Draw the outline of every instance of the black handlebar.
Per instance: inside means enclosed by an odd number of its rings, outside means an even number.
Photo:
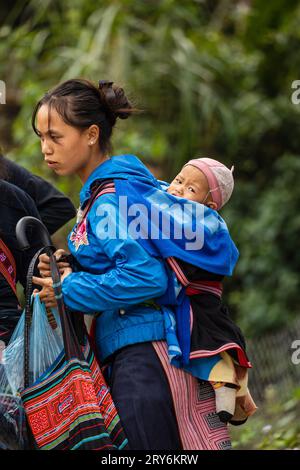
[[[28,228],[34,229],[36,236],[35,238],[39,240],[45,248],[49,248],[49,252],[53,252],[55,248],[52,243],[49,233],[45,225],[38,219],[34,217],[30,216],[25,216],[19,220],[16,226],[16,234],[17,240],[21,250],[25,250],[30,248],[31,244],[28,238]]]

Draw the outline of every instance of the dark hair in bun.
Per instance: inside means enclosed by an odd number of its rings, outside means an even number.
[[[49,114],[52,108],[58,113],[66,124],[81,129],[85,129],[94,124],[98,125],[101,131],[99,142],[100,149],[103,153],[107,153],[111,151],[111,144],[110,140],[117,118],[125,119],[138,110],[133,108],[126,96],[123,89],[106,80],[100,81],[98,88],[90,81],[82,79],[71,79],[60,84],[45,94],[45,96],[36,104],[32,117],[32,126],[36,134],[38,134],[35,123],[37,113],[41,106],[45,104],[49,107]]]
[[[102,79],[99,83],[99,91],[103,102],[107,107],[108,113],[112,113],[112,118],[116,120],[118,118],[123,119],[127,119],[130,115],[132,113],[133,109],[124,92],[123,88],[119,87],[110,82]]]

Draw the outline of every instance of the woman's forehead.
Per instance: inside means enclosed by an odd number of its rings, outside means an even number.
[[[48,130],[60,129],[64,127],[69,127],[62,119],[55,109],[51,108],[45,104],[40,107],[37,113],[37,130],[42,133],[50,131]]]

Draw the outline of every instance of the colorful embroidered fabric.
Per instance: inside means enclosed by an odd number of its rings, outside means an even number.
[[[77,223],[73,229],[72,233],[70,235],[70,240],[74,245],[77,252],[79,247],[83,245],[89,245],[87,233],[87,218],[88,212],[91,207],[92,203],[97,199],[104,194],[115,193],[114,183],[110,182],[105,182],[100,185],[99,181],[99,191],[96,196],[91,202],[85,210],[82,210],[80,206],[77,216]]]
[[[74,358],[67,362],[62,354],[51,369],[46,372],[37,382],[23,391],[21,395],[29,424],[38,447],[42,450],[116,450],[127,449],[128,442],[125,436],[114,404],[93,352],[87,343],[84,353],[87,362]]]
[[[14,292],[17,297],[16,284],[16,267],[15,262],[13,256],[8,248],[0,238],[0,272],[4,277]]]

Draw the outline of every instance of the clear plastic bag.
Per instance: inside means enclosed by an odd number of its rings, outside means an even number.
[[[0,450],[21,450],[27,448],[27,440],[26,425],[25,412],[23,408],[21,398],[18,396],[14,396],[6,376],[3,364],[0,364]]]
[[[24,389],[24,334],[25,312],[23,312],[8,345],[4,350],[2,356],[2,362],[0,365],[0,449],[21,449],[26,447],[26,422],[23,408],[19,392]],[[37,381],[51,366],[63,350],[63,341],[59,315],[56,309],[52,309],[51,311],[55,320],[54,325],[50,326],[45,306],[38,296],[32,297],[33,314],[30,329],[29,381],[29,386]]]
[[[33,305],[33,314],[30,332],[30,359],[29,363],[30,373],[30,378],[29,385],[31,385],[38,380],[41,375],[44,374],[57,358],[60,354],[64,347],[58,311],[54,309],[51,310],[55,320],[56,328],[52,328],[49,323],[45,306],[40,300],[38,295],[36,296]]]
[[[57,326],[54,330],[49,323],[45,306],[40,300],[39,296],[32,297],[33,309],[32,319],[30,329],[29,383],[31,385],[47,370],[60,354],[63,348],[63,342],[59,317],[56,309],[51,309]],[[9,343],[3,354],[3,361],[7,379],[14,395],[24,388],[24,330],[25,312],[23,312]]]

